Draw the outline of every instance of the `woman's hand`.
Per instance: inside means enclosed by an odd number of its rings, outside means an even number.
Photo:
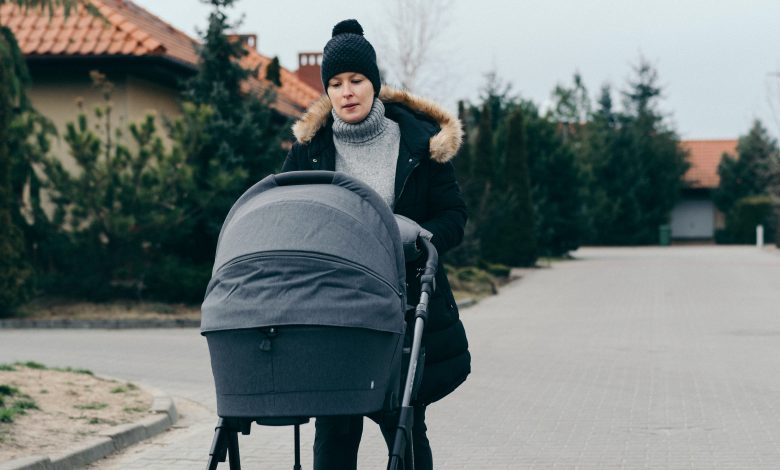
[[[417,243],[419,237],[425,238],[430,241],[434,237],[432,233],[422,227],[412,220],[404,216],[396,214],[395,216],[401,235],[406,263],[416,260],[421,255],[421,250]]]

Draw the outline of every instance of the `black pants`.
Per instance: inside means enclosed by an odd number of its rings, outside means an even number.
[[[317,418],[315,422],[314,465],[314,470],[356,470],[358,449],[362,434],[363,426],[363,416],[336,416]],[[425,406],[417,406],[414,411],[414,421],[412,437],[414,452],[414,462],[415,470],[432,470],[432,455],[430,445],[426,435],[427,429],[425,423]],[[378,423],[388,447],[392,446],[395,435],[397,422],[392,419],[386,419],[380,416],[371,416],[371,419]]]

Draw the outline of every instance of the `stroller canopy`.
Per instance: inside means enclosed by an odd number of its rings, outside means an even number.
[[[290,325],[316,325],[365,328],[402,334],[404,327],[405,289],[404,255],[398,228],[393,213],[379,195],[366,185],[341,173],[308,171],[272,175],[255,184],[239,198],[230,211],[221,229],[212,275],[202,306],[201,332]]]

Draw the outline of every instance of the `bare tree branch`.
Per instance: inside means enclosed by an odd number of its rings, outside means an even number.
[[[393,0],[387,2],[382,23],[387,26],[380,30],[378,44],[380,66],[385,74],[385,81],[417,93],[429,94],[435,90],[441,90],[449,76],[446,72],[446,55],[442,50],[442,42],[450,22],[453,0]]]

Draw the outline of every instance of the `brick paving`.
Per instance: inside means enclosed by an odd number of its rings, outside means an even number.
[[[539,270],[462,313],[470,337],[474,372],[465,385],[452,396],[429,408],[429,429],[437,468],[450,469],[711,469],[780,469],[780,252],[744,247],[674,247],[668,248],[582,249],[576,259]],[[187,469],[204,467],[215,417],[205,342],[192,329],[135,331],[0,331],[0,361],[31,359],[54,365],[79,366],[157,387],[175,395],[183,417],[176,429],[90,467],[104,469]],[[244,468],[292,468],[292,428],[254,428],[251,436],[240,439]],[[359,468],[384,468],[386,450],[374,424],[367,421]],[[304,468],[311,469],[312,424],[303,428]]]

